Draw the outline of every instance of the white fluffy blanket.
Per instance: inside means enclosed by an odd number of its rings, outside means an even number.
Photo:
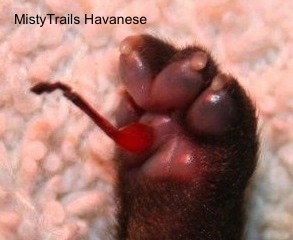
[[[63,0],[24,1],[0,0],[0,240],[48,240],[107,239],[106,234],[113,226],[113,185],[115,173],[112,168],[113,144],[92,122],[57,91],[49,95],[35,96],[28,89],[39,80],[63,80],[84,96],[110,120],[119,101],[119,79],[117,67],[119,52],[119,42],[130,34],[151,33],[170,40],[179,45],[199,43],[211,51],[224,70],[233,73],[249,92],[258,107],[261,144],[260,158],[257,171],[251,186],[248,208],[249,217],[246,239],[281,240],[293,240],[293,67],[293,2],[280,0],[261,0],[257,1],[231,0],[199,1],[161,0],[96,1],[92,0]],[[50,14],[68,17],[68,13],[81,18],[87,13],[96,16],[145,16],[148,24],[84,24],[81,20],[79,24],[49,22],[29,24],[15,24],[15,14],[26,17]]]

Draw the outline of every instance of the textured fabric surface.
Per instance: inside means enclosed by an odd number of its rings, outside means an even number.
[[[0,240],[18,240],[107,239],[113,228],[113,186],[115,175],[113,168],[113,144],[84,114],[65,99],[59,91],[43,96],[37,96],[28,91],[31,86],[41,80],[55,81],[60,80],[69,84],[112,121],[115,108],[119,102],[119,78],[117,66],[119,53],[119,42],[125,37],[132,34],[151,33],[180,45],[199,43],[210,50],[224,71],[234,74],[253,98],[258,108],[261,146],[258,168],[249,190],[247,240],[293,240],[293,114],[293,56],[293,1],[269,0],[249,1],[239,0],[197,1],[164,0],[136,1],[132,0],[124,1],[64,0],[25,1],[0,0],[0,229]],[[42,27],[37,24],[14,24],[15,14],[30,16],[53,14],[57,16],[83,16],[87,13],[96,16],[145,16],[148,24],[77,24],[45,23]]]

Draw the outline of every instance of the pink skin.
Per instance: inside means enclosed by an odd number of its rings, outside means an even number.
[[[256,119],[254,107],[244,91],[233,77],[220,72],[212,58],[204,49],[194,46],[178,49],[167,43],[148,35],[139,35],[126,38],[121,42],[120,69],[121,79],[125,88],[124,97],[117,111],[118,130],[89,106],[82,97],[62,83],[40,83],[31,89],[36,93],[50,92],[56,89],[64,90],[64,95],[91,117],[120,147],[117,152],[118,165],[117,198],[119,204],[117,234],[116,239],[141,240],[205,239],[226,240],[240,240],[242,236],[243,222],[242,204],[244,191],[255,167],[257,156],[258,143],[256,131]]]

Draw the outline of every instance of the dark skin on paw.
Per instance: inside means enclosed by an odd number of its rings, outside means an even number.
[[[233,76],[221,73],[211,56],[202,48],[195,46],[179,49],[150,35],[129,36],[121,42],[120,73],[122,82],[125,88],[124,96],[117,111],[118,130],[100,115],[78,94],[72,91],[70,87],[61,83],[40,83],[33,87],[32,91],[38,94],[61,89],[64,95],[91,117],[119,146],[117,153],[118,165],[117,198],[119,202],[117,240],[206,240],[241,240],[243,233],[243,204],[244,192],[256,166],[258,146],[256,111],[249,98]]]

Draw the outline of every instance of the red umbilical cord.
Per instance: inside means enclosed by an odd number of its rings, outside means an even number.
[[[125,126],[119,129],[115,128],[110,122],[101,115],[91,106],[88,103],[84,98],[77,93],[73,91],[69,86],[65,84],[60,82],[50,83],[45,82],[41,82],[31,88],[31,91],[37,94],[41,94],[45,92],[49,93],[53,91],[58,89],[63,91],[64,96],[68,99],[78,107],[92,119],[95,123],[98,126],[112,139],[120,146],[126,150],[131,152],[138,153],[145,151],[149,148],[153,140],[152,131],[151,127],[144,124],[138,123],[133,123]]]

